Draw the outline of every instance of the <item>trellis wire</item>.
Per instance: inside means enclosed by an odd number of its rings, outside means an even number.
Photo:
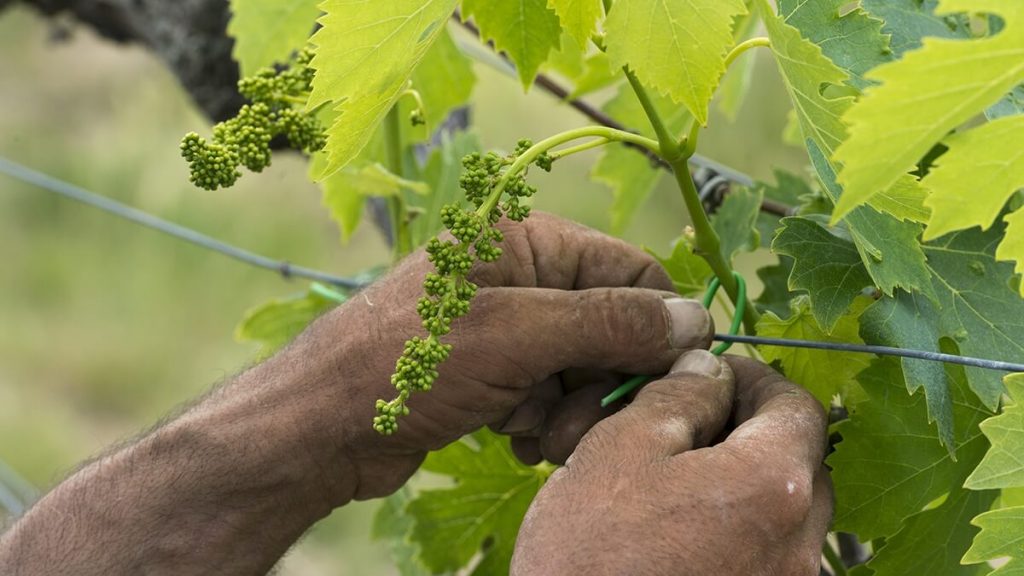
[[[301,277],[349,289],[360,289],[366,284],[353,279],[334,276],[324,272],[290,265],[286,262],[269,259],[207,236],[186,227],[166,221],[143,211],[122,204],[53,177],[33,170],[0,156],[0,172],[53,193],[99,208],[106,212],[144,226],[158,230],[206,249],[226,255],[247,264],[277,272],[286,277]],[[954,355],[910,349],[881,346],[770,338],[756,336],[716,334],[715,341],[763,345],[767,345],[877,354],[951,363],[1009,372],[1024,372],[1024,364]]]

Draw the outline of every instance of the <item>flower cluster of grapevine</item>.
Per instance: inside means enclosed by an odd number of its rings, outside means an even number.
[[[241,108],[235,117],[214,126],[212,140],[208,140],[193,132],[186,135],[181,142],[181,153],[189,165],[191,183],[208,190],[232,186],[241,175],[237,167],[241,165],[254,172],[260,172],[271,163],[271,140],[284,134],[292,147],[311,154],[322,149],[326,142],[325,132],[314,111],[303,111],[315,71],[309,66],[313,53],[308,48],[300,51],[290,66],[282,70],[263,68],[254,76],[244,78],[237,83],[240,93],[252,103]]]
[[[485,154],[474,153],[464,157],[460,186],[474,210],[464,208],[458,203],[448,204],[441,209],[442,221],[453,239],[432,238],[426,245],[426,254],[436,270],[427,275],[423,283],[425,295],[417,302],[417,311],[427,332],[426,337],[415,337],[407,341],[390,380],[399,393],[391,401],[377,400],[373,427],[378,432],[387,436],[396,432],[398,417],[410,413],[406,403],[412,392],[430,390],[438,375],[437,366],[449,357],[452,347],[440,340],[452,330],[453,321],[469,312],[470,303],[478,287],[466,277],[475,262],[495,262],[503,252],[497,245],[505,239],[496,224],[503,215],[511,220],[521,221],[529,215],[530,207],[521,201],[534,195],[536,188],[526,182],[523,172],[508,173],[514,162],[533,145],[531,141],[521,140],[513,154],[503,155],[493,152]],[[533,163],[550,172],[552,158],[543,152]]]

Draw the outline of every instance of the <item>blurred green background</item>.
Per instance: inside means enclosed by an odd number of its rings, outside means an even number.
[[[233,328],[248,307],[304,288],[276,277],[0,176],[0,439],[0,458],[42,491],[53,485],[79,462],[150,425],[163,414],[233,374],[254,358],[257,346],[233,341]],[[235,188],[214,193],[191,188],[177,146],[182,133],[208,131],[208,125],[160,61],[142,49],[110,44],[79,28],[68,41],[55,41],[51,24],[26,10],[10,9],[0,14],[0,155],[265,255],[346,275],[388,260],[385,244],[374,228],[364,225],[347,246],[340,245],[338,230],[321,207],[319,190],[305,178],[305,162],[296,155],[280,155],[265,174],[245,176]],[[714,116],[700,152],[769,181],[773,165],[800,171],[802,152],[779,144],[787,103],[773,66],[762,56],[755,73],[754,90],[735,124]],[[517,81],[479,65],[473,108],[483,146],[511,148],[520,137],[539,138],[585,122],[579,115],[540,92],[523,95]],[[344,508],[316,528],[285,560],[281,575],[390,574],[385,546],[368,540],[374,502]],[[609,191],[587,180],[594,153],[570,158],[551,175],[538,176],[538,206],[602,229],[608,226]],[[625,235],[628,240],[665,252],[686,223],[679,193],[664,179]],[[749,255],[740,264],[748,273],[767,256]]]

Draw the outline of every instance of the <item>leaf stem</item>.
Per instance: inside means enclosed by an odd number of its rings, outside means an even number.
[[[608,143],[612,141],[605,138],[600,138],[595,140],[553,152],[549,154],[552,160],[557,160],[578,153],[608,144]]]
[[[721,241],[711,224],[702,204],[692,178],[689,167],[689,159],[694,152],[695,145],[691,145],[689,139],[679,142],[669,133],[645,88],[628,68],[623,68],[626,76],[658,136],[660,150],[660,154],[670,165],[688,211],[695,231],[695,249],[708,263],[733,303],[738,303],[739,288],[730,265],[721,253]],[[745,331],[749,334],[754,334],[759,315],[753,305],[746,303],[743,320]]]
[[[502,194],[512,178],[524,170],[542,154],[555,147],[582,138],[594,137],[608,141],[622,142],[636,145],[656,153],[660,150],[658,142],[651,139],[637,134],[603,126],[587,126],[558,133],[535,144],[518,157],[508,169],[504,172],[488,198],[478,209],[476,213],[481,217],[485,217],[497,206]]]
[[[396,262],[406,255],[412,252],[413,246],[406,216],[406,208],[404,199],[400,191],[387,199],[394,243],[393,248],[394,259]],[[403,148],[401,132],[401,121],[398,106],[394,105],[389,112],[385,120],[385,131],[384,136],[388,169],[401,179],[403,170],[402,152]]]

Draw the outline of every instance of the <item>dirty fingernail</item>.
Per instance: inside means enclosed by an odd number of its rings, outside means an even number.
[[[663,301],[670,315],[670,343],[675,348],[701,348],[706,345],[713,330],[713,321],[709,313],[700,302],[691,299],[677,298],[671,298]]]
[[[722,362],[720,358],[712,354],[706,350],[698,349],[684,353],[675,363],[671,368],[670,373],[687,373],[701,375],[716,378],[722,374]]]

